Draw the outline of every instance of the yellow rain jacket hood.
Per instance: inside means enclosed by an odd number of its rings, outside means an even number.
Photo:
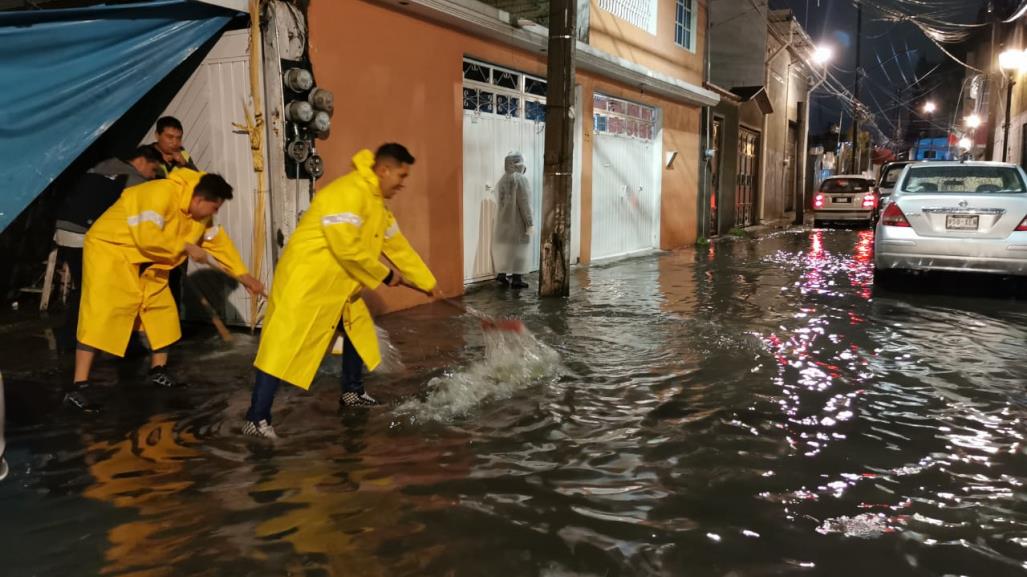
[[[354,171],[334,181],[317,193],[287,245],[276,268],[255,366],[262,371],[307,390],[335,334],[341,328],[348,335],[369,370],[375,370],[381,359],[372,317],[360,294],[362,288],[375,289],[388,276],[389,268],[379,260],[383,253],[407,280],[426,291],[435,288],[436,279],[402,233],[381,192],[378,179],[373,170],[374,154],[365,149],[352,157]]]
[[[78,342],[122,357],[138,317],[154,350],[166,347],[181,338],[177,307],[168,286],[168,273],[187,259],[184,248],[186,242],[201,245],[231,276],[238,278],[248,272],[231,240],[220,226],[213,225],[210,218],[199,221],[193,219],[188,211],[193,192],[203,173],[185,169],[176,169],[165,179],[151,181],[125,189],[119,199],[92,226],[85,236],[82,296],[78,330]]]

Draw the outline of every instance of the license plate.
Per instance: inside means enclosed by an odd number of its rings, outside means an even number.
[[[979,224],[979,215],[946,215],[946,229],[951,230],[978,230]]]
[[[837,203],[842,204],[842,203],[847,204],[851,203],[851,197],[833,197],[832,200],[833,203]]]

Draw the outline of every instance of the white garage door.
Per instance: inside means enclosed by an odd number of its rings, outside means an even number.
[[[539,265],[543,166],[545,131],[545,105],[546,81],[523,73],[468,59],[463,63],[463,214],[464,280],[469,283],[494,277],[491,249],[496,204],[495,187],[504,172],[504,159],[511,151],[518,151],[524,156],[532,194],[531,199],[535,232],[531,241],[531,270],[537,270]],[[572,260],[577,260],[580,243],[576,242],[580,210],[572,212]],[[580,180],[576,178],[572,206],[579,206]]]
[[[593,96],[594,104],[593,129],[593,213],[591,246],[593,260],[616,257],[657,248],[659,244],[661,163],[662,150],[658,109],[599,94]]]

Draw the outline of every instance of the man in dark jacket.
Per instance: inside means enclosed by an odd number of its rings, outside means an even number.
[[[83,175],[64,198],[57,215],[55,240],[58,246],[58,258],[68,264],[72,289],[68,296],[67,317],[59,338],[61,349],[71,350],[75,348],[82,271],[83,245],[85,234],[93,223],[118,199],[125,188],[151,180],[157,175],[163,161],[161,154],[151,144],[137,148],[127,160],[112,158],[102,161]]]
[[[182,124],[176,117],[166,116],[157,120],[155,132],[156,139],[153,145],[163,157],[158,177],[166,178],[174,168],[183,167],[198,170],[187,151],[183,148],[182,143],[184,132]]]

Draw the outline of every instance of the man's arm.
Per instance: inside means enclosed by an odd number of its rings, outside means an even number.
[[[204,233],[198,245],[214,258],[225,272],[236,279],[248,274],[248,270],[232,241],[223,228],[218,225],[211,225]]]
[[[400,230],[394,216],[389,212],[387,216],[388,227],[385,233],[384,252],[389,261],[393,263],[407,282],[422,292],[430,293],[435,289],[437,282],[434,276],[418,254]]]
[[[329,249],[346,272],[352,277],[365,286],[372,289],[377,288],[391,273],[390,269],[367,250],[361,238],[361,229],[366,226],[367,212],[363,198],[355,190],[353,194],[337,195],[330,198],[322,196],[326,205],[321,222],[322,229]]]

